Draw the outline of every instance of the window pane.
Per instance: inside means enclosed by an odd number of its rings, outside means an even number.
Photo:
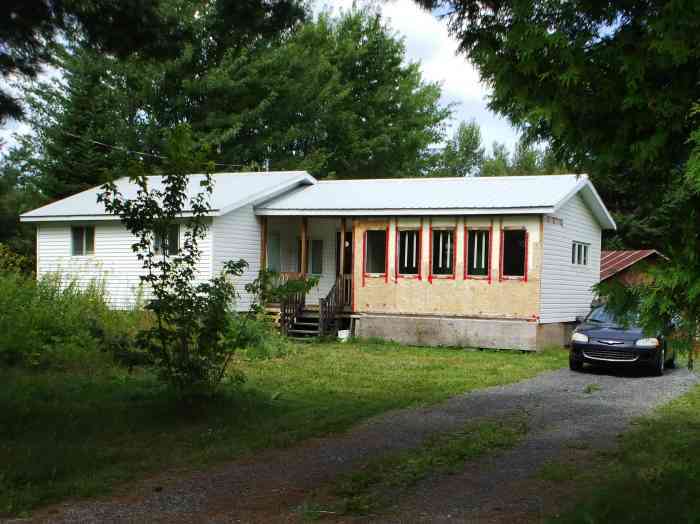
[[[94,236],[95,230],[93,226],[84,228],[85,250],[85,254],[94,254]]]
[[[436,275],[451,275],[453,272],[453,258],[454,252],[453,231],[449,230],[438,230],[433,232],[432,272]]]
[[[175,254],[179,252],[179,225],[176,224],[169,227],[168,236],[168,243],[167,247],[169,255]]]
[[[419,254],[418,235],[418,231],[410,230],[412,231],[399,231],[399,238],[398,254],[399,274],[412,275],[418,274]]]
[[[311,273],[318,275],[322,274],[323,270],[322,260],[323,252],[323,244],[322,240],[311,240],[311,247],[310,251],[311,255]]]
[[[175,224],[168,227],[167,234],[165,239],[161,233],[156,233],[154,239],[154,252],[157,254],[163,254],[167,256],[175,254],[179,251],[179,225]]]
[[[580,244],[578,244],[577,247],[577,262],[580,266],[583,262],[583,246]]]
[[[280,258],[281,248],[280,234],[275,232],[269,234],[267,249],[267,270],[275,272],[280,272],[281,270]]]
[[[467,271],[469,275],[484,276],[488,274],[488,268],[490,252],[490,236],[489,231],[481,231],[473,230],[468,232],[467,239],[468,239],[467,254]]]
[[[589,247],[588,245],[584,245],[583,260],[583,264],[586,265],[588,264],[588,253]]]
[[[366,249],[365,272],[370,273],[385,273],[386,269],[386,230],[370,230],[366,232]]]
[[[71,227],[72,239],[72,255],[84,255],[84,228],[80,227]]]
[[[574,264],[576,263],[576,244],[575,242],[571,244],[573,245],[572,246],[571,263]]]
[[[503,232],[504,236],[503,243],[503,272],[504,276],[514,276],[523,277],[525,273],[525,240],[526,232],[523,230],[507,230]]]

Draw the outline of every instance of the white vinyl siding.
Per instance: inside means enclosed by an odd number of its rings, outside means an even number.
[[[143,274],[142,263],[130,247],[136,240],[118,221],[101,221],[91,224],[80,224],[94,226],[94,255],[72,255],[72,240],[71,223],[44,223],[37,225],[37,274],[39,278],[50,273],[59,273],[64,281],[74,280],[84,287],[93,282],[102,282],[111,305],[117,308],[127,308],[134,305],[139,294],[140,284],[139,276]],[[199,242],[202,254],[198,267],[200,279],[205,280],[211,277],[211,245],[210,236]],[[149,294],[144,293],[142,298],[147,299]]]
[[[247,270],[235,282],[236,289],[239,295],[235,305],[236,309],[240,311],[249,309],[253,298],[243,290],[245,285],[255,280],[258,276],[260,268],[261,248],[261,228],[260,219],[255,216],[252,205],[248,205],[219,217],[215,217],[212,229],[214,246],[213,269],[214,275],[218,274],[226,261],[244,259],[248,264]]]
[[[599,281],[600,267],[601,229],[597,221],[580,196],[572,197],[553,217],[543,216],[544,228],[540,316],[540,323],[568,322],[574,321],[577,316],[584,315],[589,311],[591,302],[595,298],[591,287]],[[574,242],[589,245],[587,265],[572,264],[572,246]]]

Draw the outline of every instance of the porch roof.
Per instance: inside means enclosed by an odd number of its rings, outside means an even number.
[[[615,229],[615,223],[587,175],[564,175],[497,177],[424,178],[320,181],[313,185],[302,187],[279,196],[256,207],[256,213],[260,215],[372,216],[393,215],[463,215],[514,214],[553,214],[571,198],[580,193],[582,197],[604,229]]]

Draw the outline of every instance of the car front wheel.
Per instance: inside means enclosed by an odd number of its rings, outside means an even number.
[[[583,362],[581,361],[576,360],[570,357],[569,361],[570,369],[570,370],[575,371],[582,371],[583,369]]]
[[[653,368],[654,375],[659,376],[663,375],[665,368],[666,350],[662,347]]]

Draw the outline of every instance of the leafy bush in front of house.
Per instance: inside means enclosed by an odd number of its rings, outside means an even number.
[[[93,359],[104,360],[109,353],[115,354],[119,348],[124,351],[133,346],[143,315],[140,311],[114,311],[109,309],[103,288],[99,282],[94,282],[82,289],[77,282],[66,279],[57,274],[44,277],[38,281],[17,271],[0,271],[0,362],[6,365],[26,365],[36,367],[67,367],[73,365],[89,366]]]
[[[287,280],[282,279],[280,273],[264,269],[259,271],[257,278],[245,286],[245,290],[253,297],[253,303],[251,306],[251,311],[257,313],[263,312],[266,305],[272,303],[280,303],[294,295],[299,293],[306,294],[319,283],[319,277],[306,275]]]
[[[232,314],[226,333],[226,337],[234,346],[238,348],[242,357],[247,360],[260,360],[284,357],[292,353],[293,348],[288,339],[281,334],[278,326],[263,313],[246,313]]]
[[[129,164],[129,178],[139,189],[134,197],[124,197],[113,181],[104,185],[97,199],[104,204],[107,212],[118,216],[124,226],[136,239],[131,248],[142,264],[141,282],[153,297],[150,307],[155,316],[154,325],[139,334],[139,345],[150,355],[158,377],[185,398],[213,394],[224,379],[242,376],[227,371],[239,343],[236,337],[227,336],[232,317],[232,305],[236,299],[235,278],[241,275],[248,264],[243,260],[226,262],[217,276],[203,283],[199,278],[198,264],[203,255],[198,243],[206,238],[212,209],[210,202],[214,182],[211,175],[212,165],[208,160],[208,148],[195,143],[188,125],[183,125],[166,132],[164,144],[165,157],[162,166],[147,166],[138,161]],[[160,174],[160,184],[149,184],[148,177]],[[189,189],[190,182],[197,183],[199,189],[196,194]],[[205,173],[192,180],[189,173],[201,172],[203,166]],[[174,227],[179,231],[173,246],[171,234]]]

